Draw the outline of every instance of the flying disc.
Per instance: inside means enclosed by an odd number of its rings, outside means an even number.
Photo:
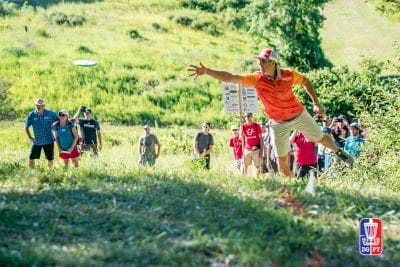
[[[81,66],[89,67],[97,65],[97,63],[95,61],[91,60],[77,60],[73,62],[74,65]]]

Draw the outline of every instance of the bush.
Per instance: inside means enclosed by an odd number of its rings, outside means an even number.
[[[52,12],[49,17],[50,22],[57,25],[63,25],[72,27],[81,26],[86,23],[86,19],[84,16],[80,15],[73,15],[75,14],[68,15],[64,13],[60,12]]]
[[[128,31],[128,34],[131,39],[142,39],[142,37],[138,31],[134,29],[132,29]]]
[[[17,5],[13,3],[5,2],[1,1],[0,4],[0,17],[11,16],[15,15],[17,12]]]
[[[153,23],[152,25],[155,30],[163,32],[168,32],[168,29],[165,27],[164,27],[157,23]]]
[[[85,46],[80,46],[77,50],[78,52],[83,53],[93,54],[94,52],[89,48]]]
[[[9,94],[9,88],[11,87],[11,83],[5,80],[0,79],[0,104],[1,102],[0,109],[0,120],[13,120],[17,118],[17,113],[15,109],[15,103],[11,100],[8,98]]]
[[[175,21],[176,23],[181,25],[184,26],[190,26],[192,24],[193,20],[194,19],[186,16],[182,16],[175,19]]]
[[[45,30],[41,29],[37,30],[36,34],[40,37],[46,38],[50,38],[51,37],[49,33]]]

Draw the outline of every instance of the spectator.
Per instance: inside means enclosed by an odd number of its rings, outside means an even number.
[[[232,147],[234,158],[236,162],[236,166],[241,172],[242,164],[243,151],[242,148],[242,142],[240,138],[239,137],[238,127],[236,125],[232,125],[231,128],[231,132],[232,136],[230,140],[230,147]]]
[[[308,175],[309,171],[313,169],[315,170],[317,166],[317,158],[315,148],[315,143],[308,141],[302,133],[295,130],[292,134],[290,138],[290,143],[296,145],[296,177],[302,178]]]
[[[79,154],[77,146],[78,138],[78,133],[74,123],[68,119],[68,113],[66,110],[62,110],[58,113],[60,120],[53,123],[53,129],[55,133],[55,137],[59,152],[59,157],[63,159],[65,167],[69,167],[70,158],[76,168],[79,167]]]
[[[261,170],[261,166],[262,162],[264,147],[263,149],[262,135],[262,131],[261,126],[253,121],[252,117],[252,113],[246,113],[245,118],[246,122],[241,126],[241,137],[244,154],[243,157],[243,175],[247,175],[247,170],[249,166],[253,163],[256,169],[256,175],[258,176]]]
[[[263,150],[262,168],[261,169],[263,173],[268,173],[269,171],[267,162],[268,156],[268,141],[270,140],[269,123],[268,121],[262,128],[263,129],[262,138],[264,152]]]
[[[214,145],[214,141],[213,136],[209,133],[210,127],[210,123],[208,122],[204,122],[202,126],[202,131],[198,132],[195,137],[193,146],[195,155],[195,157],[206,162],[204,167],[207,169],[210,169],[210,155],[212,151]]]
[[[275,156],[272,139],[272,134],[271,131],[266,142],[267,143],[266,156],[266,162],[269,173],[273,174],[278,172],[277,158]]]
[[[52,131],[52,124],[59,119],[55,112],[45,109],[45,101],[42,99],[37,99],[35,102],[36,109],[30,112],[25,123],[25,130],[26,134],[31,142],[32,142],[30,151],[29,160],[29,167],[33,168],[35,165],[35,159],[40,159],[41,151],[43,148],[47,161],[48,159],[48,165],[50,168],[53,164],[54,156],[54,137]],[[34,135],[33,138],[29,129],[30,126],[32,126]]]
[[[346,138],[345,142],[344,149],[354,156],[359,156],[360,154],[360,148],[361,146],[364,142],[364,138],[361,134],[361,128],[359,123],[355,122],[350,125],[351,136],[350,134],[350,136]]]
[[[149,125],[144,125],[143,130],[144,128],[144,135],[140,137],[139,142],[139,154],[140,158],[139,163],[141,165],[152,167],[155,165],[156,161],[160,154],[160,147],[161,147],[160,143],[155,135],[150,133],[150,129]],[[157,144],[157,153],[155,147]]]
[[[305,77],[292,69],[286,68],[280,68],[278,61],[278,54],[273,49],[263,49],[257,57],[260,71],[252,74],[240,75],[233,74],[226,71],[221,71],[208,68],[202,64],[198,66],[194,65],[190,65],[188,71],[193,72],[189,75],[196,77],[203,75],[207,75],[224,82],[238,83],[254,87],[260,100],[262,101],[265,111],[271,122],[270,126],[273,137],[274,147],[278,162],[280,172],[286,176],[294,175],[290,169],[288,158],[288,152],[290,151],[289,140],[290,132],[295,129],[300,131],[311,141],[319,142],[326,146],[335,152],[338,157],[343,160],[348,167],[352,167],[354,159],[348,153],[337,147],[329,136],[323,135],[319,127],[302,105],[299,100],[294,94],[292,86],[296,84],[302,85],[313,102],[313,110],[318,114],[323,115],[324,111],[309,80]]]
[[[81,152],[86,151],[91,151],[94,155],[98,155],[98,151],[102,151],[102,139],[99,122],[95,119],[93,117],[91,109],[81,106],[80,106],[78,110],[74,115],[73,119],[79,123],[81,132],[82,138]],[[84,118],[79,118],[80,112],[84,112]]]
[[[318,146],[318,171],[320,172],[324,172],[328,170],[332,163],[332,159],[330,156],[331,150],[328,148],[319,143]],[[325,126],[321,128],[323,133],[328,135],[331,136],[331,130],[329,127]]]

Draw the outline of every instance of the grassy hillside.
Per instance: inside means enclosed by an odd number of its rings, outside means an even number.
[[[196,124],[207,118],[212,121],[227,120],[227,115],[218,114],[222,108],[221,98],[222,94],[218,83],[206,79],[195,82],[187,76],[187,64],[202,62],[209,65],[239,70],[247,59],[251,59],[255,50],[251,48],[252,43],[246,34],[230,31],[222,24],[217,16],[196,11],[181,10],[176,1],[105,1],[92,4],[61,4],[44,9],[25,8],[15,16],[0,19],[2,34],[0,42],[0,53],[2,60],[0,67],[0,78],[12,83],[11,90],[12,98],[17,100],[19,110],[25,115],[32,107],[33,98],[43,97],[48,101],[48,108],[56,109],[65,108],[74,110],[81,104],[95,108],[96,115],[111,122],[136,123],[153,122],[157,120],[159,124]],[[94,68],[75,67],[71,62],[82,57],[98,61],[98,66]],[[62,13],[71,18],[78,16],[85,19],[82,26],[69,26],[61,20]],[[28,33],[24,29],[24,25],[28,26]],[[187,19],[193,20],[190,26]]]
[[[29,142],[21,133],[23,125],[0,123],[0,160],[0,263],[11,266],[117,266],[351,266],[396,266],[400,264],[399,252],[400,230],[399,181],[396,177],[366,176],[366,166],[358,162],[352,172],[346,171],[336,171],[334,179],[323,179],[318,182],[314,198],[304,192],[306,181],[289,181],[280,177],[241,177],[235,169],[231,153],[227,145],[229,135],[227,131],[212,130],[218,147],[210,160],[212,168],[209,172],[193,169],[190,145],[196,129],[177,128],[169,129],[152,129],[162,144],[162,152],[155,171],[138,167],[137,140],[143,130],[138,127],[103,127],[105,146],[99,158],[94,160],[84,155],[79,170],[64,170],[60,159],[56,159],[55,170],[48,171],[44,160],[40,161],[39,168],[33,171],[26,168]],[[384,234],[384,254],[378,257],[360,256],[358,249],[358,222],[360,218],[377,216],[383,220]],[[295,197],[304,210],[299,212],[280,204],[277,199],[281,189],[285,184],[291,188]]]
[[[333,0],[325,5],[323,13],[326,18],[324,25],[320,32],[322,39],[322,46],[327,57],[334,65],[348,65],[353,69],[357,69],[359,63],[363,58],[372,58],[383,61],[395,57],[394,44],[395,41],[400,41],[400,22],[391,21],[387,18],[375,10],[372,4],[367,1],[361,0]]]

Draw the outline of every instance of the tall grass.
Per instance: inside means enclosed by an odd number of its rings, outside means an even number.
[[[103,125],[104,149],[98,158],[92,158],[88,155],[83,156],[79,169],[64,170],[60,160],[56,159],[55,169],[48,170],[44,159],[40,160],[35,171],[26,167],[29,144],[23,133],[22,125],[2,123],[0,129],[0,175],[0,262],[9,265],[52,265],[75,266],[99,265],[182,266],[223,264],[261,266],[272,265],[307,266],[318,260],[330,266],[351,265],[395,266],[399,264],[399,197],[397,178],[389,177],[379,183],[364,172],[364,166],[357,163],[353,171],[337,172],[335,178],[318,181],[314,199],[304,192],[306,181],[287,180],[280,177],[241,177],[235,169],[230,149],[227,146],[229,132],[212,130],[217,144],[211,159],[211,171],[193,170],[190,164],[192,157],[190,146],[197,130],[178,127],[169,129],[153,128],[152,132],[158,136],[162,145],[161,154],[154,170],[138,167],[138,139],[142,132],[140,127],[119,127]],[[358,220],[363,217],[376,217],[383,219],[384,231],[384,254],[379,257],[360,257],[358,250]],[[305,210],[299,214],[275,201],[283,185],[289,186]]]

